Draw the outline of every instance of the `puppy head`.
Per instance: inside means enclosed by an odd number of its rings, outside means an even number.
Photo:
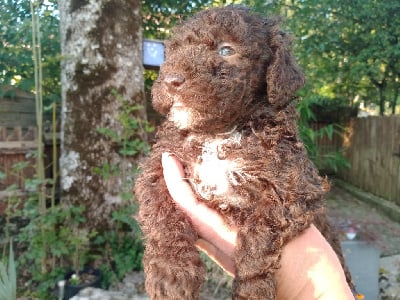
[[[278,29],[278,18],[265,18],[242,7],[229,6],[222,8],[216,8],[200,12],[176,29],[172,38],[166,42],[166,61],[161,67],[159,76],[152,88],[153,105],[160,113],[165,115],[181,129],[209,132],[219,132],[231,129],[237,120],[253,112],[252,108],[257,107],[261,104],[266,105],[283,106],[293,98],[295,91],[303,84],[304,79],[289,51],[289,38]]]

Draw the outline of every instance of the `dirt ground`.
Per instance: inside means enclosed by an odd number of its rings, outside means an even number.
[[[327,211],[332,224],[342,233],[342,239],[346,239],[344,232],[353,226],[357,234],[356,239],[360,239],[369,242],[377,247],[380,251],[382,257],[394,255],[400,253],[400,224],[393,221],[379,211],[355,197],[348,192],[338,187],[333,182],[331,191],[327,196]]]

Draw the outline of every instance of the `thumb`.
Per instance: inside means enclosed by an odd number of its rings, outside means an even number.
[[[196,247],[205,253],[215,262],[229,275],[233,277],[234,277],[235,269],[235,265],[233,259],[229,255],[225,253],[215,246],[207,241],[203,239],[199,239],[196,243]]]

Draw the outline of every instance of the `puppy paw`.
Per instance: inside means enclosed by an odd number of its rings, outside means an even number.
[[[145,266],[146,281],[145,282],[147,292],[153,300],[157,299],[195,300],[199,299],[200,288],[204,280],[205,270],[197,252],[197,257],[191,257],[186,253],[179,257],[154,257],[150,259],[146,259]]]
[[[250,278],[240,279],[242,278],[236,278],[233,283],[232,294],[232,299],[237,300],[256,300],[263,299],[272,300],[276,299],[276,289],[274,277],[263,274],[264,275],[257,276]]]

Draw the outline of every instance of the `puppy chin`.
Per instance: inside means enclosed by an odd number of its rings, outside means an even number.
[[[189,129],[191,122],[193,118],[192,113],[186,109],[185,109],[181,107],[172,107],[169,116],[169,120],[173,122],[179,129]]]

